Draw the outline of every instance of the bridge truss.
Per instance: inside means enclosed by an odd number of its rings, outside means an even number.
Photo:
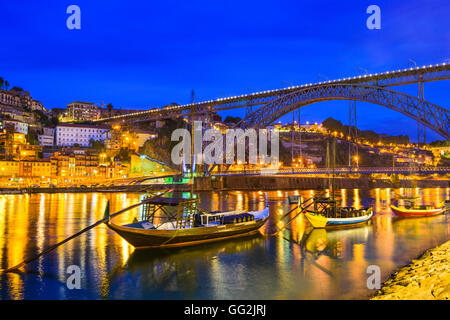
[[[246,117],[240,122],[239,126],[245,128],[258,127],[263,128],[268,126],[281,117],[286,114],[304,106],[322,101],[337,100],[341,99],[367,102],[383,106],[401,113],[419,122],[444,137],[445,139],[450,140],[449,125],[450,127],[450,114],[448,110],[432,103],[404,93],[384,88],[358,84],[325,84],[305,88],[282,96],[273,100],[255,111]]]
[[[238,108],[250,108],[267,104],[285,95],[304,89],[320,85],[341,84],[359,84],[383,88],[411,84],[450,79],[450,64],[446,63],[410,68],[400,70],[356,76],[339,79],[301,85],[278,89],[257,92],[205,101],[183,105],[168,106],[160,109],[159,108],[101,119],[94,121],[96,123],[110,123],[110,124],[156,120],[187,116],[193,110],[196,114],[201,114],[214,112]]]

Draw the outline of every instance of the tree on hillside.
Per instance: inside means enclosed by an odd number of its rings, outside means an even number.
[[[53,117],[50,119],[50,123],[51,121],[52,126],[56,126],[59,122],[59,121],[58,117]]]
[[[382,142],[389,144],[389,143],[398,144],[408,144],[410,141],[409,136],[405,135],[400,135],[398,136],[388,136],[381,138]]]
[[[9,82],[5,80],[1,77],[0,78],[0,89],[3,89],[8,90],[9,85],[10,86]]]
[[[24,90],[24,89],[20,87],[15,86],[10,90],[18,92],[23,92]],[[6,88],[6,84],[5,82],[5,86]]]
[[[94,140],[92,137],[89,141],[89,146],[94,149],[99,151],[104,149],[105,147],[104,143],[103,142],[99,140]]]
[[[109,116],[110,118],[112,113],[113,107],[113,106],[110,102],[107,106],[108,114],[109,112]]]
[[[125,148],[121,148],[119,151],[119,153],[117,155],[120,159],[122,163],[129,163],[131,160],[131,151],[129,149]]]
[[[37,122],[42,124],[45,126],[52,126],[53,124],[53,122],[49,118],[43,111],[39,110],[33,110],[32,112],[34,116],[34,117],[37,121]]]
[[[386,135],[381,135],[373,131],[369,130],[361,130],[357,129],[358,140],[362,140],[361,139],[372,143],[376,143],[380,141],[385,143],[404,144],[408,144],[410,141],[409,136],[405,135],[394,136]],[[332,118],[328,118],[322,122],[323,127],[327,129],[330,132],[335,132],[333,131],[344,133],[342,134],[347,135],[349,131],[349,125],[344,125],[339,121]]]
[[[436,140],[432,142],[429,145],[432,147],[445,147],[450,146],[450,141],[446,140]]]
[[[372,143],[378,143],[380,139],[379,135],[373,131],[369,130],[366,130],[358,132],[359,137],[363,138],[363,139],[368,141]]]
[[[33,130],[28,130],[28,134],[27,132],[26,137],[27,142],[31,145],[38,145],[39,143],[38,138],[36,134]]]
[[[330,118],[328,118],[322,122],[322,126],[328,130],[328,131],[333,132],[335,131],[344,133],[345,131],[344,125],[339,121],[329,117]]]
[[[236,124],[240,122],[243,119],[239,117],[227,116],[224,121],[226,123],[232,123]]]

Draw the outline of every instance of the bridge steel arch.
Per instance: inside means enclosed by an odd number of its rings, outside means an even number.
[[[450,115],[447,109],[416,97],[400,92],[380,87],[358,84],[341,83],[339,84],[323,84],[304,88],[277,98],[262,106],[244,118],[236,126],[244,128],[263,128],[268,126],[284,115],[297,109],[305,106],[323,101],[340,100],[353,100],[367,102],[379,105],[401,113],[419,122],[448,140],[450,140],[450,135],[449,131],[450,123]]]

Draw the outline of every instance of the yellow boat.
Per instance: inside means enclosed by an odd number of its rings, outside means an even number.
[[[325,227],[327,223],[327,218],[324,216],[320,214],[313,212],[308,212],[304,214],[306,216],[308,220],[314,228],[325,228]]]
[[[314,210],[308,210],[305,214],[308,220],[314,228],[337,227],[350,227],[364,223],[370,220],[373,215],[373,211],[371,207],[358,209],[351,207],[341,207],[337,205],[336,199],[328,198],[317,198],[314,202]]]

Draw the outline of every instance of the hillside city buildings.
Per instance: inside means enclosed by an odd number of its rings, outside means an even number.
[[[139,127],[122,128],[118,125],[110,126],[93,124],[92,120],[136,112],[136,110],[120,109],[114,108],[110,105],[105,108],[90,102],[76,101],[70,103],[64,108],[46,109],[41,102],[32,98],[29,92],[15,86],[11,90],[0,89],[0,184],[29,183],[72,183],[76,180],[91,179],[120,178],[135,174],[145,174],[146,170],[153,170],[153,164],[145,163],[146,158],[139,156],[139,152],[146,142],[158,138],[158,131],[164,124],[164,120],[157,121],[151,129],[143,129]],[[327,136],[331,135],[337,138],[339,143],[349,139],[344,132],[329,132],[320,124],[307,122],[301,125],[295,122],[282,124],[280,120],[269,128],[276,130],[284,137],[281,142],[286,149],[294,148],[295,154],[291,165],[297,167],[313,167],[323,161],[321,142]],[[371,143],[360,140],[358,145],[364,152],[378,156],[392,156],[393,165],[408,165],[413,162],[422,165],[435,165],[440,158],[447,155],[450,150],[442,149],[427,152],[411,153],[412,147],[395,144]],[[222,122],[220,115],[212,114],[209,125],[223,133],[235,124]],[[298,136],[298,132],[302,132],[302,138],[292,143],[290,139]],[[123,158],[124,152],[128,154],[127,162],[121,161],[120,152]],[[237,169],[246,164],[236,164]],[[158,170],[164,170],[160,164]]]

